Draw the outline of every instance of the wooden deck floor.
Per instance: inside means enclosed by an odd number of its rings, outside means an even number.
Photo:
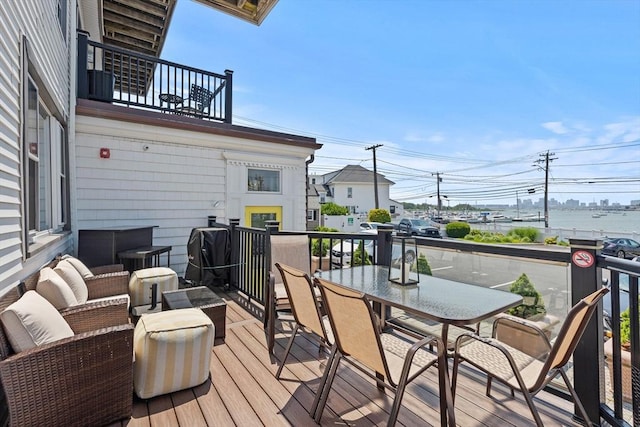
[[[228,302],[226,339],[214,345],[210,380],[201,386],[147,400],[134,399],[133,417],[113,426],[189,426],[316,426],[308,413],[313,400],[326,358],[318,359],[318,347],[303,336],[297,339],[280,380],[274,376],[279,360],[269,355],[261,322],[237,302],[233,294],[224,294]],[[345,425],[358,426],[385,425],[392,404],[393,394],[380,392],[372,381],[356,370],[341,364],[320,425]],[[492,398],[484,396],[484,380],[467,369],[459,379],[456,403],[456,421],[459,426],[533,426],[529,410],[520,395],[513,399],[496,383]],[[398,425],[411,426],[439,425],[437,386],[437,371],[430,369],[407,388],[398,420]],[[542,391],[535,400],[546,426],[574,425],[571,420],[572,404]],[[290,325],[281,321],[275,353],[280,358],[289,335]]]

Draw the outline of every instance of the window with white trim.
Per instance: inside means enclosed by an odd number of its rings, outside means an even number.
[[[256,169],[248,169],[248,191],[263,192],[280,192],[280,170]]]
[[[25,234],[28,244],[37,243],[38,237],[62,230],[68,221],[68,194],[67,145],[64,127],[50,112],[40,95],[38,86],[32,76],[28,74],[25,90],[23,150],[23,201]]]
[[[352,193],[353,191],[352,187],[347,187],[347,198],[352,198]]]

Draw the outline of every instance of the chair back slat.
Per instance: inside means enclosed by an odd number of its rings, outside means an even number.
[[[277,234],[270,236],[271,262],[271,271],[275,274],[275,284],[283,282],[281,274],[274,264],[279,263],[292,267],[310,275],[311,261],[309,245],[309,239],[307,235],[281,235]]]
[[[571,308],[561,328],[547,360],[543,372],[548,372],[549,370],[556,369],[565,365],[573,353],[585,330],[588,323],[596,309],[598,303],[609,290],[603,287],[582,299]]]
[[[307,328],[327,341],[327,334],[321,320],[321,316],[316,296],[315,297],[314,286],[308,274],[302,271],[280,263],[275,264],[282,277],[288,296],[294,318],[299,325]]]
[[[370,369],[383,375],[387,378],[391,378],[384,354],[375,318],[370,305],[364,294],[325,280],[316,278],[315,282],[320,288],[329,318],[335,341],[339,351],[344,355],[352,357]]]
[[[201,112],[209,107],[214,96],[213,92],[198,85],[192,83],[189,98],[199,104],[198,108]]]

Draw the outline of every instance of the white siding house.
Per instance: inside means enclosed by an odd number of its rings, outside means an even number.
[[[72,13],[76,8],[76,0],[2,0],[0,4],[0,294],[59,253],[70,249],[68,193],[61,189],[68,188],[69,172],[66,160],[70,127],[73,121],[71,103],[74,92],[71,84],[75,50],[75,20]]]
[[[340,170],[317,176],[311,176],[310,180],[320,192],[322,188],[326,190],[325,201],[334,203],[349,208],[350,212],[354,214],[364,215],[375,208],[374,172],[357,165],[348,165]],[[400,208],[398,202],[391,200],[389,196],[390,188],[394,183],[378,173],[377,179],[379,208],[394,213]]]
[[[241,225],[259,225],[266,219],[277,218],[285,229],[302,230],[306,229],[306,162],[321,145],[309,138],[236,126],[229,123],[217,123],[76,98],[77,72],[77,22],[98,42],[113,32],[105,29],[104,2],[96,0],[0,0],[0,294],[61,253],[75,253],[79,229],[120,226],[155,225],[154,245],[172,245],[171,266],[181,275],[186,265],[186,245],[191,228],[206,226],[208,215],[216,215],[221,223],[239,217]],[[167,20],[155,19],[160,23],[154,48],[160,50],[175,1],[155,2],[154,7],[164,8]],[[108,148],[110,155],[106,158],[100,156],[101,148]],[[269,8],[262,13],[260,22],[276,2],[268,2]]]
[[[135,114],[128,114],[128,121],[108,118],[110,110],[116,116],[120,107],[102,106],[97,102],[81,101],[78,106],[76,131],[77,211],[73,230],[90,229],[111,226],[159,226],[154,232],[154,244],[173,247],[171,254],[171,267],[180,274],[184,273],[187,261],[186,245],[192,228],[207,226],[207,216],[215,215],[219,222],[228,223],[228,219],[239,218],[241,225],[251,225],[251,212],[276,212],[282,228],[289,230],[306,230],[305,211],[305,161],[318,145],[311,141],[294,144],[277,144],[229,132],[225,135],[213,133],[206,127],[186,129],[171,126],[163,113],[157,113],[143,124]],[[279,190],[272,192],[257,191],[250,189],[249,170],[265,170],[279,175]],[[100,158],[100,150],[107,148],[110,153],[110,158]],[[263,133],[271,138],[284,135],[275,133]]]

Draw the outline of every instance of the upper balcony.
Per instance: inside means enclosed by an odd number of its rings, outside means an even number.
[[[125,106],[217,122],[231,123],[232,113],[232,71],[226,70],[221,74],[211,72],[175,63],[125,49],[96,42],[89,40],[86,33],[78,33],[78,65],[77,94],[78,98],[97,100]]]

